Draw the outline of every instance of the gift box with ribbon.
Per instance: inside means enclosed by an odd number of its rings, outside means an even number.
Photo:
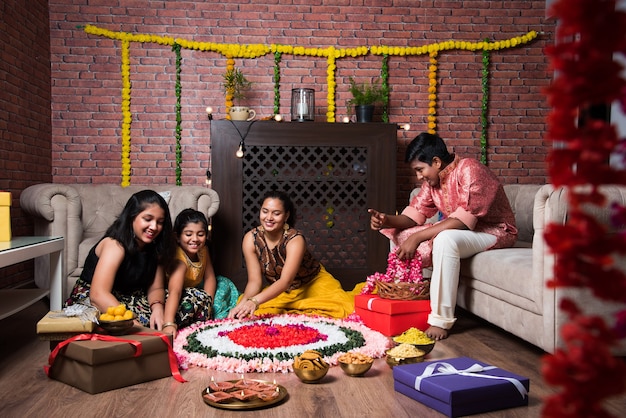
[[[62,311],[49,311],[37,324],[37,332],[40,337],[52,334],[56,334],[71,333],[76,334],[88,332],[92,332],[95,328],[95,324],[92,320],[84,319],[78,316],[68,316]]]
[[[6,242],[11,241],[12,233],[11,235],[11,230],[10,209],[12,197],[11,192],[0,191],[0,242]]]
[[[430,300],[399,300],[385,299],[375,295],[365,294],[355,296],[355,311],[369,328],[376,330],[387,336],[396,336],[413,327],[422,330],[428,329],[427,319],[430,312]]]
[[[395,390],[450,417],[455,417],[480,413],[508,408],[528,405],[529,378],[524,377],[467,357],[456,358],[403,365],[393,367],[394,386]]]
[[[170,376],[181,382],[185,381],[179,373],[177,361],[172,349],[172,335],[141,327],[133,327],[134,333],[117,337],[98,334],[80,334],[59,343],[49,356],[49,365],[43,367],[49,377],[93,394]]]

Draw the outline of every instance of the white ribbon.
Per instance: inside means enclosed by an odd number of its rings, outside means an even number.
[[[436,362],[427,366],[422,375],[416,377],[415,382],[415,389],[420,391],[421,384],[422,380],[432,376],[445,375],[458,375],[492,379],[505,380],[511,382],[516,387],[523,399],[529,394],[521,382],[514,378],[487,375],[479,373],[497,368],[494,366],[482,366],[476,363],[470,367],[464,370],[457,370],[455,367],[448,363],[442,362]]]
[[[371,298],[368,300],[367,307],[370,312],[372,309],[373,302],[375,298]]]

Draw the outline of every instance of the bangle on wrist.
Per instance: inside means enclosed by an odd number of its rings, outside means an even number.
[[[153,305],[158,304],[164,305],[162,301],[158,300],[151,302],[149,306],[152,311],[152,309]]]
[[[252,297],[247,299],[248,301],[252,301],[255,305],[255,309],[258,309],[259,305],[259,304],[258,300],[254,297]]]
[[[173,328],[178,329],[178,327],[176,323],[172,322],[167,322],[162,325],[162,327],[163,329],[167,327],[175,327]]]

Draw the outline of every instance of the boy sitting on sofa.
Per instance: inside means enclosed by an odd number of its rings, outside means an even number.
[[[422,267],[432,267],[430,290],[431,312],[428,318],[429,328],[425,331],[429,337],[438,340],[445,339],[456,320],[454,315],[460,269],[460,260],[489,249],[510,247],[516,242],[517,234],[514,215],[501,183],[489,169],[473,158],[461,158],[449,152],[444,142],[437,134],[421,133],[407,147],[405,160],[422,183],[420,191],[400,215],[389,215],[369,208],[371,228],[379,231],[392,240],[396,246],[395,251],[400,260],[412,259],[417,251],[422,256]],[[433,224],[426,224],[427,220],[438,212],[443,215],[443,219]]]

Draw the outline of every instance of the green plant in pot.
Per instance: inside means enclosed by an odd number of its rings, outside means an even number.
[[[223,87],[226,99],[226,104],[231,120],[252,120],[256,114],[254,110],[242,105],[247,97],[247,92],[251,89],[252,83],[245,76],[241,70],[236,68],[229,69],[224,73],[222,87]]]
[[[389,92],[379,84],[379,80],[369,83],[358,83],[351,77],[349,78],[350,86],[349,90],[353,97],[347,103],[350,109],[354,108],[357,120],[357,122],[371,122],[375,108],[375,104],[384,102]]]

